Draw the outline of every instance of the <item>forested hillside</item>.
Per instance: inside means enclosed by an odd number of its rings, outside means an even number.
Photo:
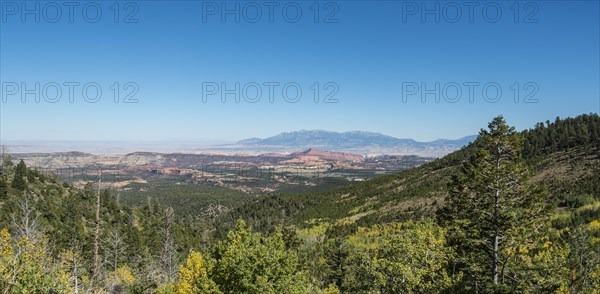
[[[394,232],[389,236],[381,232],[402,224],[423,223],[433,226],[433,221],[441,226],[434,229],[448,230],[449,224],[440,219],[439,208],[443,207],[451,194],[453,179],[465,174],[465,165],[477,157],[484,145],[481,135],[475,142],[460,150],[423,166],[396,174],[381,177],[349,187],[320,193],[270,196],[242,206],[225,216],[219,224],[226,228],[238,218],[246,219],[258,230],[268,230],[276,225],[291,226],[298,229],[304,240],[312,240],[311,250],[317,250],[306,256],[320,256],[327,261],[317,272],[324,275],[319,278],[323,285],[333,281],[341,290],[351,292],[389,292],[377,286],[372,285],[360,290],[345,284],[349,274],[344,271],[356,267],[346,263],[351,260],[347,255],[354,255],[353,240],[367,231],[383,238],[398,238]],[[540,274],[540,279],[561,280],[565,283],[547,291],[570,291],[574,293],[599,291],[598,279],[592,284],[592,277],[598,278],[598,259],[588,257],[600,255],[600,248],[598,227],[600,214],[600,116],[592,114],[537,124],[534,128],[513,135],[520,138],[518,147],[520,155],[515,157],[524,173],[521,180],[528,190],[536,191],[535,206],[543,217],[531,217],[539,222],[540,226],[545,223],[545,236],[539,235],[526,242],[533,244],[543,241],[562,245],[564,259],[555,263],[563,267],[552,270],[563,273],[551,277],[550,273]],[[474,284],[489,293],[485,279],[481,281],[472,278],[471,285],[459,283],[452,291],[474,292]],[[512,286],[497,291],[517,291],[517,278],[513,276]],[[367,237],[374,247],[383,242],[374,237]],[[363,274],[374,271],[370,265]],[[447,263],[455,269],[459,263]],[[363,276],[364,280],[373,280],[372,276]],[[361,261],[372,265],[375,260]],[[327,274],[332,266],[338,269]],[[557,258],[559,253],[547,253]],[[440,242],[453,241],[441,238]],[[472,213],[468,208],[462,207],[465,211]],[[510,213],[523,214],[516,210]],[[447,232],[437,236],[448,236]],[[478,275],[485,276],[485,270]],[[539,288],[526,288],[532,291]],[[407,292],[420,292],[414,289]],[[403,291],[389,290],[394,293]]]
[[[481,142],[477,140],[464,148],[439,159],[416,168],[391,175],[384,176],[348,187],[317,193],[289,195],[275,195],[263,198],[238,208],[225,218],[221,223],[233,224],[238,217],[250,220],[255,228],[268,228],[273,225],[282,224],[292,224],[303,226],[306,221],[325,218],[330,219],[351,218],[355,220],[354,224],[359,226],[391,221],[400,221],[408,219],[420,219],[433,216],[437,206],[448,194],[448,181],[459,172],[462,163],[475,153]],[[546,185],[551,196],[547,200],[560,207],[573,207],[574,201],[582,205],[591,203],[600,193],[600,118],[595,113],[562,120],[557,118],[555,122],[538,123],[534,128],[519,132],[523,139],[522,158],[535,176],[527,180],[532,183]]]
[[[517,132],[500,117],[494,118],[473,143],[458,151],[420,167],[346,187],[318,193],[262,196],[233,209],[213,220],[198,212],[198,217],[180,218],[175,216],[172,208],[162,206],[155,200],[134,207],[124,203],[110,190],[99,190],[91,183],[83,189],[77,189],[50,176],[4,158],[0,180],[0,288],[2,293],[273,293],[553,293],[600,293],[600,116],[592,114],[537,124],[533,129]],[[155,191],[150,198],[158,198],[160,193]]]

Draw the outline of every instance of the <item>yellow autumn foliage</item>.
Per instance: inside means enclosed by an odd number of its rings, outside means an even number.
[[[50,256],[46,238],[40,237],[32,241],[23,236],[18,241],[12,238],[6,228],[0,231],[0,289],[7,291],[4,293],[45,293],[50,289],[55,293],[71,293],[72,289],[69,283],[69,273],[60,265],[62,264]]]
[[[593,220],[593,221],[589,223],[589,228],[593,230],[598,229],[600,229],[600,220]]]
[[[174,293],[183,294],[212,293],[220,293],[214,282],[208,278],[207,267],[204,259],[200,253],[192,251],[188,257],[184,265],[181,266],[179,270],[179,278],[177,282],[173,287]]]
[[[128,265],[124,265],[116,269],[117,280],[118,284],[128,285],[133,283],[135,280],[135,278],[132,273]]]

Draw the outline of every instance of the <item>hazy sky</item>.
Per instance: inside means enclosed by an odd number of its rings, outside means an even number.
[[[548,119],[600,111],[600,15],[599,1],[466,2],[424,1],[346,1],[246,2],[176,1],[82,2],[78,5],[60,1],[1,1],[0,24],[1,140],[100,140],[239,139],[250,137],[266,137],[285,131],[308,129],[376,131],[397,137],[427,141],[439,138],[456,138],[476,133],[496,114],[504,114],[510,124],[523,128]]]

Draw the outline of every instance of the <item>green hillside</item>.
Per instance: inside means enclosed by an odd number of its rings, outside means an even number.
[[[6,293],[285,293],[600,293],[600,116],[590,114],[538,124],[533,129],[517,132],[500,117],[494,118],[473,144],[447,156],[413,169],[332,190],[311,193],[249,196],[216,189],[186,185],[145,186],[121,196],[110,190],[97,190],[91,183],[81,190],[61,181],[54,175],[46,175],[4,158],[0,178],[0,290]]]
[[[473,226],[456,227],[444,221],[438,210],[445,205],[454,178],[461,174],[483,144],[481,139],[454,153],[414,169],[381,177],[351,186],[319,193],[269,196],[241,206],[222,218],[218,232],[226,231],[237,218],[244,218],[258,230],[267,231],[278,225],[296,227],[306,259],[304,266],[315,274],[313,278],[323,286],[332,283],[347,293],[399,293],[403,292],[430,293],[447,291],[451,293],[473,293],[478,287],[481,292],[548,292],[595,293],[600,290],[600,177],[600,117],[596,115],[584,115],[574,118],[560,119],[520,132],[523,166],[529,170],[525,185],[532,191],[540,192],[528,209],[539,214],[530,217],[537,225],[530,224],[536,233],[528,236],[521,235],[530,245],[514,245],[518,253],[506,255],[512,257],[514,276],[503,275],[513,280],[491,287],[485,277],[490,269],[476,261],[488,258],[486,249],[475,261],[463,259],[477,251],[472,245],[487,238],[467,241],[455,238],[452,229],[462,233]],[[422,247],[430,241],[456,251],[439,253],[448,259],[437,260],[443,264],[430,264],[413,288],[391,287],[388,280],[377,280],[407,273],[396,267],[395,272],[387,272],[396,265],[388,259],[423,254],[436,248]],[[431,277],[427,275],[441,270],[449,266],[454,270],[445,272],[448,276]],[[548,267],[550,272],[538,273],[536,267]],[[434,239],[418,241],[422,233]],[[515,228],[526,230],[526,226],[514,223]],[[405,251],[397,252],[398,246],[406,245]],[[523,214],[518,209],[508,214]],[[411,272],[415,267],[408,266],[404,269]],[[426,284],[434,279],[441,283]],[[528,275],[518,271],[531,271]]]

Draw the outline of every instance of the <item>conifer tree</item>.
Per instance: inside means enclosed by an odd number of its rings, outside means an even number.
[[[488,130],[481,130],[476,142],[477,150],[462,167],[462,173],[454,177],[449,186],[449,193],[444,206],[439,212],[439,218],[442,224],[448,226],[448,238],[451,244],[455,246],[458,253],[457,268],[465,273],[465,286],[477,291],[482,288],[496,288],[510,280],[508,263],[517,248],[525,244],[530,235],[541,229],[541,222],[536,222],[546,209],[542,201],[538,201],[544,194],[541,190],[528,187],[525,182],[529,173],[526,166],[521,159],[521,153],[523,142],[520,136],[513,127],[508,126],[502,116],[498,116],[489,123]]]
[[[8,197],[8,183],[6,180],[5,176],[1,175],[3,176],[0,176],[0,202]]]
[[[24,191],[26,189],[27,185],[25,178],[27,174],[27,168],[22,159],[17,165],[15,171],[14,177],[10,187],[12,187],[20,191]]]

